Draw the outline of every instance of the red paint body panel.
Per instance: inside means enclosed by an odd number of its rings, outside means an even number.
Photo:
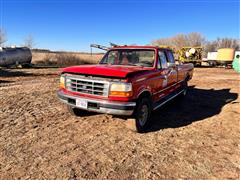
[[[125,66],[125,67],[117,65],[84,65],[80,66],[76,66],[70,67],[63,69],[63,72],[66,73],[85,74],[89,75],[102,76],[111,77],[122,78],[126,78],[128,74],[136,72],[144,71],[154,69],[152,68],[147,68],[132,66]]]

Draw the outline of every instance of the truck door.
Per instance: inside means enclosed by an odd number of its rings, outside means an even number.
[[[173,86],[174,89],[175,87],[176,82],[177,84],[178,79],[178,75],[177,66],[176,66],[174,57],[172,51],[168,50],[165,50],[166,54],[167,54],[168,70],[169,70],[168,75],[168,86]]]
[[[172,58],[170,53],[173,53],[169,50],[159,50],[159,56],[161,63],[162,68],[163,70],[162,74],[164,75],[163,88],[163,93],[166,95],[170,93],[175,90],[176,85],[177,81],[177,66],[175,64],[174,58],[172,54]]]
[[[156,102],[160,100],[163,97],[167,95],[167,79],[166,74],[168,70],[167,69],[167,58],[164,52],[159,50],[158,52],[157,67],[157,72],[156,77],[154,83],[156,88],[154,94],[154,101]]]

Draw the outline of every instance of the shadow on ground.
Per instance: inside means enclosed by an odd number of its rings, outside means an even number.
[[[21,71],[13,71],[5,69],[1,69],[0,72],[0,77],[11,77],[26,76],[33,76],[33,74],[31,73],[29,73]]]
[[[193,87],[195,86],[190,86],[188,92],[187,96],[183,98],[178,97],[172,100],[157,110],[153,112],[150,126],[146,132],[152,132],[167,128],[176,128],[186,126],[193,122],[200,121],[205,119],[216,115],[220,113],[223,106],[229,103],[240,103],[240,102],[235,101],[238,97],[238,93],[231,93],[229,89],[213,90],[215,89],[200,89]],[[80,111],[79,116],[83,117],[90,116],[94,116],[99,113],[84,111]],[[120,118],[127,121],[128,117],[121,116],[117,116],[113,115],[113,117]]]
[[[23,77],[38,76],[57,76],[58,74],[58,72],[50,73],[33,73],[21,71],[14,69],[0,69],[0,77]],[[39,68],[35,68],[33,69],[37,69]],[[43,68],[41,69],[45,69],[47,68]]]
[[[13,83],[15,81],[2,80],[0,78],[0,84],[3,83],[8,84],[9,83]]]
[[[176,128],[189,125],[193,122],[199,121],[211,117],[220,113],[223,106],[229,103],[240,103],[235,101],[238,97],[238,93],[231,93],[229,89],[213,90],[215,89],[201,89],[195,88],[192,85],[189,89],[187,96],[183,99],[175,99],[171,101],[165,105],[154,112],[152,117],[152,121],[151,125],[147,131],[147,132],[151,132],[166,128]]]

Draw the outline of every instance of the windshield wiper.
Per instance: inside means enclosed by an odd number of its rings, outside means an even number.
[[[137,66],[144,67],[141,65],[129,63],[127,65],[133,66]]]

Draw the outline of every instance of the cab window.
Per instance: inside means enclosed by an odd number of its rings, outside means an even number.
[[[158,68],[167,68],[167,62],[166,53],[165,55],[164,51],[159,51],[158,53],[159,55]]]
[[[168,60],[169,63],[175,63],[174,57],[172,52],[168,50],[169,51],[165,51],[167,52]]]

